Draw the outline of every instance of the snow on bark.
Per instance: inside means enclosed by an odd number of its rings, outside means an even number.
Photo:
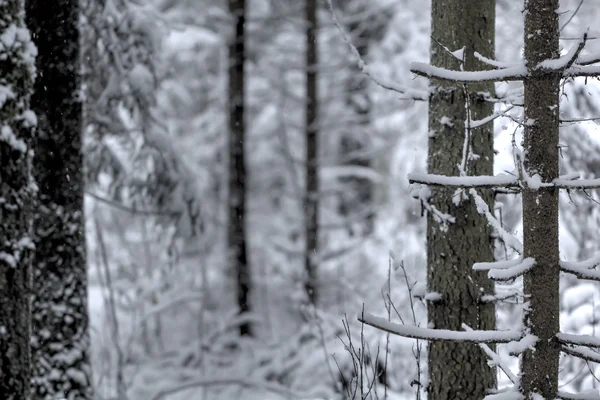
[[[31,291],[31,266],[34,248],[29,238],[32,232],[32,207],[37,188],[32,177],[32,163],[33,153],[31,146],[34,137],[31,125],[20,117],[25,114],[31,114],[29,103],[35,72],[36,49],[31,40],[29,31],[24,27],[24,4],[22,0],[0,0],[0,58],[2,62],[2,74],[0,81],[0,216],[2,227],[0,231],[0,392],[3,399],[10,400],[30,399],[31,361],[30,341],[31,323],[30,295]]]
[[[39,51],[38,61],[39,77],[35,84],[35,91],[31,99],[32,109],[36,111],[39,121],[34,174],[39,184],[39,201],[36,208],[34,241],[37,249],[34,267],[33,328],[32,348],[34,396],[36,400],[61,398],[83,400],[92,398],[91,367],[89,357],[89,341],[87,299],[87,271],[86,267],[83,204],[83,158],[81,150],[82,120],[79,32],[79,3],[67,0],[28,0],[27,5],[27,21]]]

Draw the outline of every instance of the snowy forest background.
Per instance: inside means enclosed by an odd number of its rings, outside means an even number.
[[[430,2],[411,0],[332,1],[336,22],[326,2],[318,2],[319,170],[324,195],[320,200],[319,251],[317,255],[319,303],[317,309],[306,307],[303,190],[305,135],[305,48],[303,2],[288,0],[248,0],[246,43],[246,215],[248,262],[251,271],[250,314],[238,315],[235,275],[227,261],[228,147],[228,49],[234,26],[226,3],[218,0],[108,0],[86,4],[82,16],[89,28],[82,41],[87,91],[104,114],[95,113],[85,130],[83,148],[86,178],[85,209],[93,381],[97,399],[347,399],[346,389],[362,379],[355,374],[356,360],[366,351],[359,375],[374,388],[363,398],[421,399],[427,382],[427,343],[390,335],[357,322],[361,310],[426,327],[425,282],[425,223],[422,207],[406,177],[409,172],[425,170],[427,138],[427,103],[405,99],[365,78],[346,39],[352,40],[374,77],[406,87],[425,89],[428,81],[409,72],[409,63],[429,61]],[[561,193],[561,258],[584,260],[599,252],[600,198],[592,191],[589,196]],[[600,321],[598,285],[564,277],[561,287],[561,331],[595,336]],[[600,177],[600,131],[595,120],[561,125],[562,171]],[[599,5],[596,1],[562,0],[562,42],[566,50],[590,26],[587,51],[600,52]],[[509,61],[522,59],[523,28],[522,1],[496,0],[496,60]],[[564,87],[560,111],[563,120],[600,117],[600,86],[595,79],[578,78]],[[560,387],[573,392],[600,387],[598,365],[567,356],[561,359]],[[513,170],[512,135],[521,136],[515,115],[495,119],[495,173]],[[522,238],[518,197],[498,196],[496,213],[507,230]],[[497,307],[498,329],[513,328],[523,302],[510,298]],[[366,167],[348,165],[348,136],[372,162]],[[518,360],[499,344],[498,353],[516,371]],[[498,93],[513,90],[519,83],[496,83]],[[503,293],[514,291],[522,284],[520,278],[502,288]],[[240,336],[240,325],[252,325],[253,335]],[[356,185],[367,185],[371,191],[365,201]],[[496,258],[505,258],[507,250],[498,243]],[[508,385],[505,375],[498,373],[499,387]],[[361,91],[349,90],[362,78]],[[101,43],[85,41],[100,34]],[[387,295],[395,307],[386,310]],[[347,350],[350,340],[358,354]]]

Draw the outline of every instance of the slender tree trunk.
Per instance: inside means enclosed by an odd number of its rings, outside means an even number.
[[[429,324],[438,329],[462,330],[461,324],[465,323],[473,328],[486,330],[495,328],[495,308],[493,304],[479,302],[482,294],[493,294],[494,286],[484,273],[472,271],[474,262],[493,261],[493,246],[490,230],[470,199],[464,199],[451,188],[432,188],[431,204],[440,211],[455,216],[455,221],[444,226],[429,212],[427,223],[428,291],[442,294],[442,301],[428,303]],[[464,121],[481,119],[493,113],[493,106],[477,96],[476,92],[493,91],[493,84],[471,84],[467,88],[456,83],[433,82],[435,89],[429,101],[429,130],[428,173],[459,176],[459,165],[463,164],[468,175],[493,175],[493,126],[489,124],[476,129],[470,129]],[[432,24],[431,65],[450,69],[459,69],[461,62],[448,52],[464,48],[464,70],[479,70],[487,68],[474,57],[475,51],[489,57],[494,58],[495,16],[495,1],[432,0]],[[429,400],[482,399],[487,390],[496,386],[495,371],[488,366],[486,356],[478,346],[463,342],[430,342],[428,354],[429,374],[428,396]],[[463,160],[466,139],[474,156]],[[493,202],[491,190],[480,193],[490,206]]]
[[[229,47],[229,189],[229,199],[228,248],[230,264],[234,268],[237,278],[237,301],[241,313],[250,312],[251,274],[247,253],[246,214],[246,175],[244,151],[245,131],[244,109],[245,99],[245,73],[244,69],[246,56],[245,49],[245,26],[246,0],[229,0],[230,11],[235,21],[235,28],[234,37]],[[240,334],[245,335],[252,335],[251,324],[245,323],[240,326]]]
[[[352,112],[354,118],[351,126],[341,137],[340,149],[344,164],[367,168],[371,166],[371,160],[369,155],[364,153],[368,150],[369,136],[372,130],[370,117],[371,105],[371,99],[369,93],[369,80],[362,72],[353,58],[351,71],[346,84],[346,103]],[[350,218],[349,227],[349,233],[353,235],[356,224],[352,220],[353,213],[363,213],[365,218],[361,220],[359,226],[362,226],[362,235],[369,235],[373,230],[374,219],[373,204],[373,183],[368,179],[356,177],[340,179],[347,185],[347,191],[341,195],[340,204],[340,213]],[[345,14],[350,20],[346,27],[359,53],[364,57],[368,56],[373,26],[366,26],[367,22],[356,16],[367,11],[369,5],[363,0],[348,0],[343,3]],[[373,22],[369,21],[369,25]]]
[[[316,306],[318,299],[317,257],[319,249],[318,237],[319,233],[318,225],[319,217],[319,181],[318,170],[319,166],[318,157],[319,148],[318,143],[318,78],[316,68],[318,64],[318,51],[317,36],[318,22],[317,15],[318,9],[317,0],[305,0],[306,38],[306,171],[306,192],[304,200],[305,224],[305,267],[306,279],[305,288],[310,302]]]
[[[0,395],[5,400],[30,400],[31,362],[30,342],[31,330],[31,264],[33,257],[32,227],[35,186],[32,176],[32,156],[33,128],[35,124],[35,117],[29,109],[29,99],[33,88],[35,50],[30,39],[29,33],[24,26],[24,0],[5,0],[0,3],[0,36],[11,37],[16,41],[11,47],[5,40],[0,53],[2,60],[2,100],[0,104],[0,205]]]
[[[544,399],[555,399],[558,389],[558,366],[560,347],[555,336],[559,329],[559,279],[560,273],[558,231],[558,188],[544,188],[539,190],[525,189],[522,196],[523,209],[524,257],[530,257],[536,260],[536,266],[524,276],[524,293],[530,297],[530,303],[525,314],[525,330],[539,339],[534,350],[527,350],[522,356],[522,389],[526,397],[538,392]],[[523,146],[525,151],[525,169],[531,177],[538,173],[544,183],[558,178],[559,104],[560,72],[539,71],[531,71],[531,77],[524,82],[525,98],[525,120],[533,122],[525,125]],[[559,0],[525,0],[525,58],[530,69],[545,60],[559,58]]]
[[[89,335],[87,301],[87,275],[85,251],[85,229],[83,207],[83,193],[84,187],[82,145],[82,118],[79,31],[79,5],[77,0],[27,0],[27,21],[38,49],[38,76],[32,101],[32,108],[38,116],[38,130],[34,173],[39,186],[39,197],[35,217],[35,242],[37,250],[34,263],[33,332],[32,348],[34,397],[38,399],[55,399],[61,397],[72,399],[92,399],[91,369],[89,355]]]

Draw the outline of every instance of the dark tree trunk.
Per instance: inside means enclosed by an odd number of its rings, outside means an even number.
[[[34,174],[39,186],[39,197],[35,217],[35,242],[37,250],[34,263],[33,330],[32,348],[34,397],[38,399],[55,399],[61,397],[72,399],[92,399],[92,385],[89,352],[89,335],[87,301],[87,275],[85,251],[85,229],[83,207],[83,193],[84,187],[82,145],[82,117],[80,64],[79,5],[77,0],[28,0],[27,5],[27,21],[38,49],[38,75],[32,100],[32,108],[38,116],[38,129]]]
[[[28,109],[30,95],[32,90],[34,74],[33,65],[34,49],[24,27],[23,13],[24,7],[22,0],[5,0],[0,3],[0,35],[10,37],[10,30],[16,38],[15,45],[8,47],[4,46],[0,52],[3,61],[0,68],[2,100],[0,104],[0,120],[2,124],[0,134],[0,319],[0,397],[9,400],[29,400],[31,393],[31,359],[30,346],[31,324],[31,264],[33,256],[32,227],[32,217],[35,188],[31,173],[33,153],[31,149],[33,138],[34,117]]]
[[[431,204],[442,212],[457,218],[445,228],[429,212],[427,229],[428,291],[442,293],[443,301],[428,303],[428,321],[437,329],[462,330],[461,324],[466,323],[474,329],[495,329],[495,308],[493,303],[482,303],[479,299],[484,294],[494,294],[494,285],[484,273],[472,271],[474,262],[493,261],[493,244],[487,222],[478,214],[472,199],[464,199],[456,206],[457,194],[450,188],[432,188]],[[480,158],[467,160],[467,175],[493,175],[493,128],[491,124],[469,131],[465,123],[469,116],[464,105],[469,101],[470,120],[479,120],[493,113],[493,105],[478,98],[476,93],[482,91],[493,92],[493,84],[470,84],[466,89],[458,83],[432,82],[436,89],[430,98],[429,120],[428,172],[432,174],[459,175],[458,165],[462,164],[465,136],[468,134],[472,152]],[[450,69],[459,69],[459,61],[441,46],[454,51],[464,47],[464,70],[479,70],[487,68],[474,57],[475,51],[494,59],[494,45],[495,1],[432,0],[432,24],[431,65]],[[428,354],[429,372],[428,398],[432,400],[483,399],[487,390],[496,386],[495,371],[488,366],[486,354],[476,345],[464,343],[439,341],[430,343]],[[491,207],[493,200],[491,190],[483,190],[479,193]]]
[[[525,330],[539,339],[534,350],[527,350],[522,356],[522,389],[526,397],[538,392],[544,399],[556,398],[558,388],[558,368],[560,347],[555,335],[559,330],[559,279],[560,275],[558,229],[558,188],[544,188],[537,190],[525,189],[522,196],[523,210],[524,256],[536,259],[536,266],[524,276],[524,294],[530,296],[530,305],[525,315]],[[529,175],[539,174],[543,182],[550,182],[559,176],[559,104],[560,72],[532,71],[530,78],[524,81],[525,99],[525,120],[535,122],[524,126],[525,168]],[[530,69],[545,60],[559,58],[559,0],[526,0],[525,5],[525,58]]]
[[[246,0],[229,0],[230,11],[235,21],[234,37],[229,47],[229,193],[228,252],[230,264],[234,270],[237,278],[237,301],[241,313],[250,312],[250,295],[252,286],[250,266],[248,260],[246,225],[246,173],[244,152],[245,130],[245,108],[245,73],[244,69],[246,56],[245,43],[245,26]],[[240,326],[240,334],[245,335],[252,335],[251,324],[245,323]]]
[[[318,78],[316,68],[318,64],[318,55],[317,32],[318,27],[317,10],[317,0],[305,0],[306,40],[306,150],[306,191],[304,201],[305,223],[305,250],[304,259],[306,278],[305,288],[310,302],[316,306],[318,299],[317,257],[319,252],[318,234],[319,208],[319,197],[318,154],[319,150],[318,141]]]

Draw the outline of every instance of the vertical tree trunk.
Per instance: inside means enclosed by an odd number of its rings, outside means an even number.
[[[318,299],[317,255],[319,250],[318,241],[319,202],[318,149],[318,82],[316,68],[318,64],[318,55],[317,32],[318,27],[317,12],[317,0],[305,0],[306,38],[306,148],[306,191],[304,201],[305,223],[305,267],[306,279],[305,288],[310,302],[316,306]]]
[[[444,227],[429,212],[427,229],[428,291],[443,294],[441,302],[428,302],[428,322],[437,329],[462,330],[461,324],[465,323],[473,328],[486,330],[495,328],[495,308],[493,304],[479,302],[482,294],[493,294],[494,286],[484,273],[472,271],[474,262],[493,261],[493,245],[487,224],[477,212],[472,200],[463,199],[450,188],[432,188],[431,204],[442,212],[455,216],[455,222]],[[467,175],[493,175],[493,126],[489,124],[470,131],[465,121],[482,119],[493,112],[493,105],[481,100],[476,93],[483,91],[493,92],[493,84],[471,84],[465,88],[457,83],[433,82],[436,89],[431,96],[429,107],[429,130],[428,173],[458,176],[466,137],[474,154],[480,157],[471,157],[466,164]],[[459,69],[459,61],[441,46],[455,52],[464,46],[464,70],[487,69],[474,56],[475,51],[489,57],[494,58],[495,16],[495,0],[472,2],[460,0],[432,0],[432,24],[431,65],[450,69]],[[464,343],[439,341],[430,343],[428,354],[429,372],[428,399],[433,400],[482,399],[488,390],[496,385],[495,371],[488,366],[486,356],[478,346]],[[490,206],[493,202],[491,190],[480,193]],[[464,104],[469,104],[470,116]]]
[[[245,26],[246,0],[229,0],[230,11],[235,21],[234,37],[229,47],[229,189],[229,197],[228,248],[230,264],[234,269],[237,277],[237,299],[240,312],[250,312],[251,276],[247,253],[246,214],[246,175],[244,151],[245,129],[244,115],[245,91]],[[245,323],[240,326],[240,334],[245,335],[252,335],[250,324]]]
[[[87,301],[87,275],[85,251],[85,229],[83,209],[83,193],[84,187],[82,145],[82,118],[79,31],[79,6],[77,0],[27,0],[27,21],[38,49],[38,76],[32,101],[32,108],[38,116],[38,130],[34,173],[39,186],[39,197],[35,217],[35,242],[37,250],[34,265],[33,328],[32,353],[34,365],[33,373],[34,397],[38,399],[54,399],[60,397],[71,399],[92,399],[92,385],[89,352],[89,335]]]
[[[32,45],[28,31],[24,27],[24,0],[5,0],[0,3],[0,36],[13,37],[15,41],[11,47],[5,40],[0,53],[2,60],[2,76],[0,112],[0,222],[0,392],[4,400],[26,400],[30,398],[31,362],[30,344],[31,326],[31,264],[33,256],[32,227],[32,217],[35,188],[31,173],[33,153],[31,149],[35,117],[28,108],[33,82],[35,49]]]
[[[525,314],[525,330],[538,338],[535,351],[527,350],[522,356],[522,389],[526,397],[538,392],[544,399],[556,398],[558,387],[558,366],[560,347],[555,336],[559,329],[559,278],[560,274],[558,236],[558,188],[544,188],[539,190],[525,189],[522,196],[523,209],[524,257],[530,257],[536,260],[536,266],[524,276],[524,293],[530,297],[530,302]],[[524,130],[525,169],[530,176],[539,174],[543,182],[550,182],[558,177],[559,103],[560,73],[533,69],[524,83],[525,97],[525,121],[529,121]],[[526,0],[525,5],[525,56],[528,68],[533,68],[542,61],[559,57],[559,41],[558,0]]]
[[[369,80],[362,72],[353,58],[352,67],[346,86],[346,103],[354,115],[351,126],[341,137],[340,150],[344,164],[362,167],[371,167],[370,155],[364,154],[368,147],[371,124],[370,114],[371,108],[371,99],[369,93]],[[373,183],[368,179],[357,177],[341,178],[347,186],[347,192],[342,193],[340,203],[340,213],[351,218],[354,213],[363,213],[369,209],[360,223],[363,228],[361,235],[369,235],[373,230],[374,219],[373,204]],[[366,22],[363,18],[357,19],[357,15],[367,11],[369,5],[363,0],[348,0],[342,3],[345,11],[345,16],[351,20],[346,26],[349,33],[354,38],[354,43],[359,53],[366,58],[368,55],[372,32],[376,28],[372,26],[365,26]],[[349,222],[349,233],[354,235],[353,222]],[[369,25],[373,22],[369,21]]]

